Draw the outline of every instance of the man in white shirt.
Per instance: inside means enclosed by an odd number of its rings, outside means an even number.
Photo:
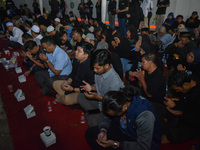
[[[60,29],[62,26],[61,22],[60,24],[60,19],[59,18],[55,18],[54,20],[55,28],[56,31],[61,32]]]
[[[142,8],[144,16],[144,21],[141,21],[141,27],[144,28],[148,28],[148,14],[151,10],[153,8],[153,4],[152,0],[143,0],[143,1],[140,6]]]
[[[31,29],[31,34],[34,38],[34,41],[38,44],[36,45],[41,45],[41,44],[40,40],[44,37],[40,34],[40,28],[38,26],[34,25],[33,25]]]
[[[22,44],[23,45],[24,45],[22,41],[22,39],[23,31],[20,29],[16,27],[15,28],[12,22],[8,22],[7,21],[6,26],[8,30],[5,34],[5,35],[8,39],[8,48],[14,49],[16,48],[20,48]],[[11,36],[9,32],[13,33],[12,34]]]

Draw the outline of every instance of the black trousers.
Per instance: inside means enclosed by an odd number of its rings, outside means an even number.
[[[119,122],[118,122],[114,120],[113,120],[108,131],[107,135],[107,139],[109,140],[118,141],[118,142],[123,141],[132,141],[134,140],[130,137],[121,132]],[[99,143],[96,142],[97,138],[98,134],[99,134],[99,130],[98,126],[93,126],[95,127],[90,127],[86,132],[85,136],[88,143],[93,150],[113,150],[113,148],[112,147],[108,148],[104,148],[97,144]]]
[[[52,86],[54,81],[59,80],[67,80],[68,78],[68,76],[66,75],[58,75],[51,77],[50,78],[48,70],[44,70],[40,71],[37,71],[34,76],[35,76],[35,79],[36,81],[42,89],[41,93],[44,94],[44,95],[52,90],[53,86]]]
[[[8,47],[12,47],[14,49],[21,48],[22,46],[20,43],[8,40]]]

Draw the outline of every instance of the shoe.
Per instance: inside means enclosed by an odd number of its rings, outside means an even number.
[[[51,92],[47,92],[45,95],[49,97],[56,97],[56,94],[58,93]]]
[[[27,63],[24,62],[21,63],[24,67]]]
[[[47,93],[51,91],[52,90],[46,87],[44,87],[40,92],[44,95],[48,94]]]

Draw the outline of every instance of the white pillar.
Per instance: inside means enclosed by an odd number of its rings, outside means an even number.
[[[107,0],[102,0],[101,5],[101,20],[104,24],[106,20],[107,6]]]
[[[43,0],[39,0],[39,4],[41,13],[42,16],[43,14]]]

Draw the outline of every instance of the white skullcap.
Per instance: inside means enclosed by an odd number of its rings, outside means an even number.
[[[11,22],[7,22],[6,24],[7,28],[9,26],[13,26],[13,23]]]
[[[31,29],[33,32],[38,33],[40,32],[40,28],[38,26],[34,25],[33,25]]]
[[[52,32],[54,29],[55,28],[51,25],[47,27],[47,32]]]
[[[59,18],[55,18],[54,21],[59,22],[60,22],[60,19]]]

